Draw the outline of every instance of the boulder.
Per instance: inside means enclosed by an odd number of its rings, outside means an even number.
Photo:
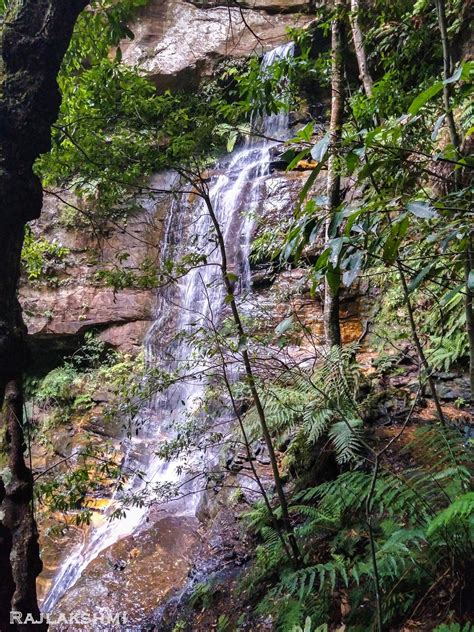
[[[262,53],[288,40],[287,29],[293,26],[302,26],[310,21],[310,16],[299,13],[285,13],[289,11],[301,11],[309,8],[310,3],[303,0],[250,0],[238,7],[211,3],[192,4],[183,0],[152,0],[140,12],[132,28],[135,36],[133,40],[123,42],[121,46],[124,61],[132,66],[138,66],[144,74],[153,80],[161,92],[170,89],[184,89],[190,92],[197,87],[203,77],[212,75],[216,62],[224,59],[249,57],[253,52]]]

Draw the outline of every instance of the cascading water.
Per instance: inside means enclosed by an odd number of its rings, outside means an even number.
[[[225,292],[220,277],[219,252],[208,236],[213,232],[210,218],[202,201],[193,204],[189,213],[182,213],[175,198],[171,206],[165,233],[162,259],[191,251],[207,255],[206,265],[193,267],[180,281],[159,290],[155,321],[144,341],[148,366],[157,366],[168,371],[182,370],[193,356],[192,332],[212,321],[217,323],[225,305]],[[264,117],[261,122],[262,137],[248,139],[242,148],[235,150],[222,168],[222,174],[213,178],[209,185],[209,196],[224,236],[232,269],[239,275],[242,294],[250,288],[249,256],[254,219],[263,192],[264,178],[268,175],[272,148],[288,134],[288,116],[284,113]],[[140,470],[141,476],[132,476],[127,484],[126,494],[140,494],[146,485],[149,490],[155,485],[176,484],[182,475],[183,462],[179,459],[164,461],[155,454],[156,446],[173,436],[173,427],[192,415],[204,393],[206,382],[194,365],[196,379],[179,381],[163,393],[153,396],[142,416],[139,436],[127,440],[124,465],[129,470]],[[111,545],[135,532],[146,518],[148,506],[133,506],[128,509],[124,518],[105,522],[87,533],[84,543],[67,556],[60,567],[42,606],[43,612],[51,612],[66,592],[72,588],[88,565]],[[293,43],[287,43],[263,55],[262,70],[278,59],[292,55]],[[173,503],[169,510],[175,515],[194,515],[197,494],[189,494],[185,503]],[[106,513],[120,502],[120,494],[115,494]],[[170,336],[169,331],[184,332],[182,336]]]

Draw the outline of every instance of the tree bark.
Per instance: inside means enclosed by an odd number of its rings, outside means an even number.
[[[36,586],[36,578],[42,568],[39,553],[38,536],[34,517],[33,502],[33,478],[32,473],[25,463],[23,454],[25,448],[23,430],[23,399],[20,378],[12,380],[6,385],[2,415],[4,424],[3,449],[9,456],[8,466],[9,478],[6,487],[7,492],[2,505],[4,513],[4,525],[12,535],[12,547],[11,564],[16,586],[12,601],[12,610],[24,613],[31,613],[37,621],[40,614],[37,603]],[[44,627],[36,625],[34,629],[44,629]]]
[[[435,0],[436,7],[443,51],[443,76],[444,80],[448,79],[451,75],[453,70],[448,36],[447,31],[446,17],[444,0]],[[456,151],[459,146],[459,138],[454,119],[453,113],[450,107],[451,84],[443,83],[443,98],[446,117],[451,143]]]
[[[0,339],[0,466],[3,480],[2,487],[0,532],[7,547],[11,546],[10,565],[2,547],[0,559],[2,579],[1,629],[16,629],[9,622],[8,612],[12,609],[34,615],[38,612],[35,583],[41,568],[35,523],[31,509],[33,485],[31,472],[25,466],[22,411],[22,375],[28,359],[25,338],[26,333],[17,296],[24,228],[27,222],[40,216],[42,205],[42,189],[40,180],[33,172],[33,165],[37,157],[50,149],[51,126],[57,118],[61,99],[56,78],[78,15],[87,3],[83,0],[11,0],[0,31]],[[8,579],[12,575],[15,583],[15,594],[7,601],[12,588]],[[21,625],[22,629],[42,630],[40,625]]]
[[[451,142],[458,156],[462,154],[462,148],[461,139],[458,132],[451,107],[451,84],[446,83],[446,80],[452,75],[453,67],[448,35],[444,0],[435,0],[443,51],[443,78],[445,82],[443,88],[443,99],[445,114]],[[464,268],[466,285],[465,290],[465,302],[466,328],[468,337],[469,347],[469,366],[471,397],[471,402],[474,402],[474,323],[473,300],[473,293],[469,286],[469,277],[470,273],[474,268],[474,259],[473,234],[472,230],[468,235],[468,244],[465,253]],[[458,189],[458,183],[459,173],[454,170],[454,189]]]
[[[364,42],[359,20],[360,12],[360,4],[359,0],[351,0],[351,9],[350,18],[352,34],[359,71],[359,77],[363,85],[366,95],[370,97],[372,95],[373,81],[369,70]]]
[[[9,628],[9,618],[10,606],[15,588],[10,561],[11,547],[12,543],[10,530],[0,522],[0,614],[0,632],[7,632]],[[2,480],[0,478],[0,505],[5,497],[5,488]]]
[[[344,105],[344,60],[343,56],[344,44],[344,19],[343,10],[345,4],[344,0],[337,0],[335,9],[336,14],[332,22],[332,43],[331,100],[331,113],[329,135],[327,189],[327,196],[328,200],[326,226],[326,242],[329,238],[329,229],[333,215],[340,204],[340,175],[337,160],[341,142]],[[324,321],[326,341],[330,346],[341,345],[340,320],[339,315],[340,291],[332,289],[326,278],[325,289],[324,312]]]
[[[469,365],[470,381],[471,399],[471,403],[474,404],[474,294],[469,285],[470,272],[474,270],[474,232],[468,237],[468,246],[466,250],[464,267],[465,271],[466,288],[465,301],[466,325],[468,335],[470,360]]]

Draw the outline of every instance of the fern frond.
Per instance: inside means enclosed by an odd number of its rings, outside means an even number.
[[[274,590],[274,595],[290,595],[296,597],[299,601],[303,601],[306,597],[312,593],[315,588],[319,591],[327,587],[333,592],[339,579],[346,587],[349,582],[349,577],[346,562],[341,556],[334,556],[332,560],[323,564],[319,564],[292,572],[286,574],[281,580],[279,584]]]
[[[332,441],[336,454],[336,459],[340,465],[356,458],[362,447],[361,436],[362,420],[358,419],[349,419],[344,421],[340,421],[332,425],[329,431],[329,436]]]
[[[426,533],[428,537],[432,537],[442,529],[448,530],[459,529],[460,526],[465,527],[467,522],[474,517],[474,492],[468,492],[455,500],[446,508],[437,514],[428,524]]]
[[[334,418],[334,412],[330,407],[322,408],[309,404],[303,414],[304,430],[306,434],[307,441],[311,443],[316,443],[323,435],[327,430],[331,422]]]

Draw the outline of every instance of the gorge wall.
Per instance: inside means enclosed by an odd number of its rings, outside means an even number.
[[[110,222],[99,230],[87,220],[89,212],[80,201],[60,192],[47,193],[42,217],[31,227],[37,238],[55,240],[67,249],[67,254],[48,274],[48,282],[22,280],[21,300],[31,342],[47,354],[56,348],[59,357],[75,350],[86,332],[93,331],[106,344],[125,354],[138,355],[153,319],[157,289],[151,284],[111,287],[104,282],[101,272],[119,267],[134,273],[148,266],[158,266],[166,221],[170,207],[170,197],[165,195],[156,200],[136,198],[140,209],[128,217],[126,223]],[[152,0],[139,14],[133,28],[135,39],[122,43],[123,61],[136,66],[155,83],[158,91],[173,90],[194,91],[203,82],[212,77],[217,64],[263,53],[288,40],[287,28],[311,24],[310,4],[296,0],[268,0],[229,8],[216,3],[196,4],[173,0]],[[72,611],[79,603],[88,605],[100,579],[102,597],[116,599],[117,609],[128,599],[136,608],[138,600],[143,616],[151,611],[151,605],[182,584],[194,559],[197,527],[193,521],[176,523],[173,517],[159,530],[151,529],[158,517],[151,514],[150,525],[137,537],[132,535],[116,543],[107,554],[93,561],[70,598],[67,594],[61,606]],[[275,273],[270,262],[263,262],[252,269],[254,302],[274,326],[286,317],[290,305],[312,336],[319,340],[323,339],[322,302],[311,295],[301,270],[296,269]],[[46,469],[59,458],[68,458],[85,442],[84,435],[96,443],[111,440],[120,453],[120,437],[117,428],[101,422],[102,406],[111,396],[99,389],[93,392],[85,412],[78,409],[67,424],[50,432],[50,446],[35,448],[34,467]],[[274,167],[266,177],[259,202],[260,214],[255,236],[264,228],[289,223],[301,189],[309,174],[310,164],[288,173],[279,167],[278,157],[285,149],[283,143],[273,148]],[[223,555],[228,554],[222,532],[236,527],[226,509],[227,497],[205,499],[200,515],[214,518],[215,539]],[[344,299],[342,308],[343,334],[346,341],[357,339],[362,331],[359,297],[356,292]],[[57,570],[63,539],[52,542],[46,537],[43,542],[44,571],[39,592],[43,598]],[[290,350],[295,357],[304,357],[306,338],[296,338]],[[159,568],[164,578],[151,589],[150,564]],[[149,186],[166,188],[167,174],[155,174]],[[137,584],[133,593],[122,592],[124,576]],[[315,192],[321,194],[326,188],[325,176],[316,181]],[[304,114],[292,116],[295,130],[305,121]],[[94,508],[100,509],[105,498],[97,495]],[[74,544],[81,536],[80,532],[66,537]],[[98,511],[94,516],[93,526],[103,520]],[[262,456],[261,468],[265,477],[266,458]],[[74,224],[67,217],[72,211],[75,217]],[[219,174],[217,166],[208,176]],[[99,490],[105,497],[110,490]],[[140,553],[129,557],[130,550]]]
[[[82,209],[84,216],[83,228],[67,226],[68,203],[81,206],[80,202],[59,194],[46,194],[42,217],[31,225],[35,235],[54,240],[68,248],[70,254],[52,271],[53,281],[36,283],[23,279],[20,292],[25,321],[31,338],[40,344],[74,347],[76,337],[93,328],[103,340],[122,351],[137,353],[149,326],[155,291],[151,288],[131,288],[115,289],[104,285],[98,277],[99,270],[110,269],[118,264],[118,257],[125,252],[130,256],[119,264],[136,271],[145,261],[157,261],[168,200],[144,203],[143,209],[128,219],[126,226],[111,223],[99,233],[87,220],[87,209]],[[130,65],[138,65],[142,72],[154,81],[158,90],[176,89],[192,91],[204,80],[211,77],[216,64],[221,61],[245,58],[272,48],[288,39],[287,31],[289,27],[308,24],[311,20],[310,3],[302,0],[261,0],[229,8],[215,3],[192,3],[179,0],[152,0],[138,15],[132,28],[135,38],[122,43],[123,60]],[[282,171],[269,182],[266,208],[269,214],[291,213],[291,200],[295,199],[303,173],[285,175]],[[160,176],[155,176],[152,186],[160,186]]]

